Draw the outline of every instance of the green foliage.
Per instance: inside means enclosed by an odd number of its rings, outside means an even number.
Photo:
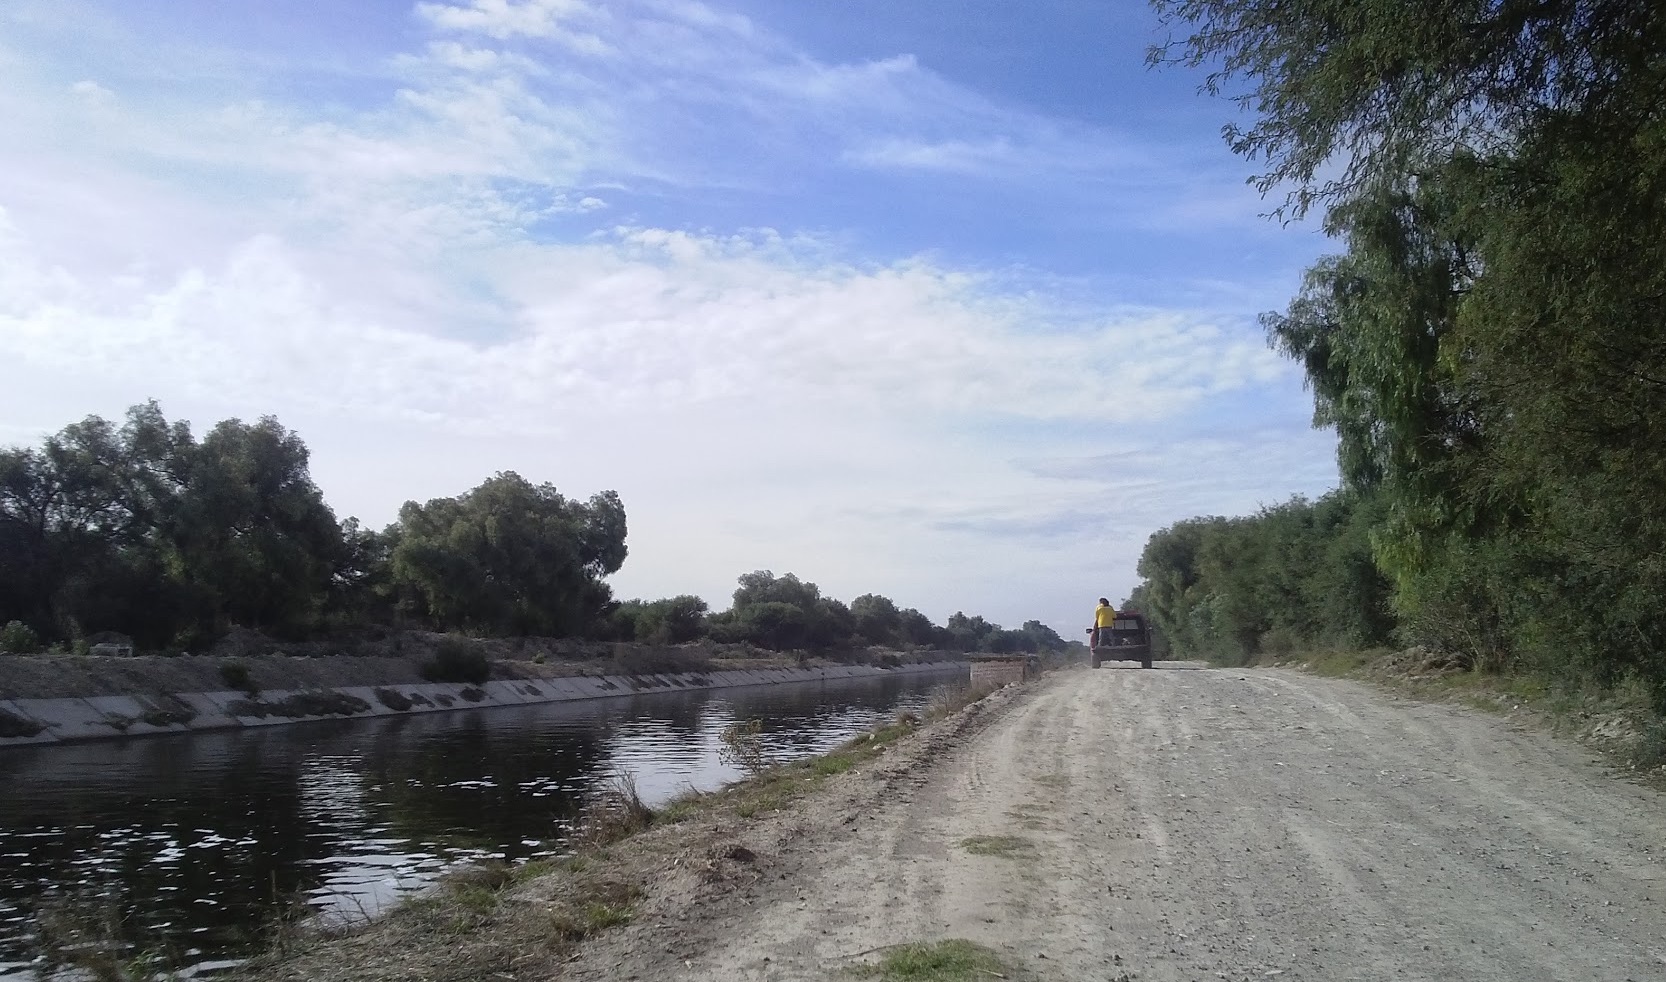
[[[503,472],[463,496],[406,503],[400,511],[400,531],[391,552],[391,580],[416,612],[442,629],[468,629],[490,633],[578,636],[594,629],[606,614],[611,596],[602,578],[618,570],[626,557],[624,508],[615,492],[603,492],[584,502],[565,498],[550,484],[534,485],[512,472]]]
[[[1192,519],[1153,534],[1142,555],[1138,569],[1145,581],[1133,600],[1153,620],[1158,635],[1176,655],[1241,665],[1265,649],[1279,653],[1324,644],[1370,646],[1384,643],[1393,627],[1387,580],[1377,571],[1371,556],[1370,529],[1377,510],[1360,497],[1334,493],[1312,503],[1299,498],[1244,519]]]
[[[221,663],[219,667],[219,673],[223,682],[231,689],[246,692],[252,695],[259,692],[259,688],[253,681],[249,667],[245,663],[235,660],[228,660]]]
[[[38,654],[43,648],[40,638],[33,629],[20,621],[13,620],[6,623],[0,630],[0,653],[17,654]]]
[[[633,600],[622,603],[609,616],[610,625],[602,632],[614,639],[659,644],[681,644],[699,639],[706,630],[705,616],[708,611],[708,604],[699,596],[681,595],[654,601]]]
[[[420,666],[419,670],[422,677],[431,682],[440,682],[481,684],[489,680],[491,673],[491,663],[477,644],[461,638],[445,638],[438,645],[435,655]]]
[[[97,631],[116,630],[153,649],[211,637],[234,623],[291,635],[314,627],[329,591],[332,565],[341,546],[340,531],[307,472],[307,452],[299,438],[268,417],[251,426],[232,419],[218,424],[199,444],[185,422],[169,423],[154,403],[133,407],[121,428],[93,416],[48,438],[39,449],[0,449],[0,616],[24,620],[56,639],[69,640]]]
[[[1666,119],[1658,110],[1666,79],[1666,10],[1658,5],[1585,0],[1567,3],[1329,0],[1293,5],[1266,0],[1158,0],[1169,22],[1192,32],[1153,57],[1213,68],[1207,88],[1237,77],[1256,120],[1248,130],[1228,130],[1234,149],[1265,162],[1264,188],[1284,187],[1296,212],[1321,204],[1343,252],[1316,265],[1286,312],[1267,319],[1274,345],[1303,363],[1315,395],[1317,424],[1337,429],[1345,481],[1380,510],[1370,531],[1407,639],[1446,648],[1481,669],[1568,668],[1601,685],[1636,677],[1666,703],[1666,509],[1666,279]],[[1240,649],[1249,625],[1233,590],[1186,606],[1198,629]]]
[[[1006,979],[1015,977],[1014,969],[1005,963],[998,953],[987,947],[962,939],[950,939],[929,943],[911,943],[887,948],[879,964],[860,966],[853,971],[858,976],[880,979],[884,982],[976,982],[990,978]]]

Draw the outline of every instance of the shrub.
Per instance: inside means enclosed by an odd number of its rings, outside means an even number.
[[[719,756],[722,761],[737,767],[751,775],[757,775],[768,769],[769,765],[761,736],[762,722],[756,718],[728,726],[721,735],[722,747],[719,751]]]
[[[434,657],[422,664],[420,670],[421,676],[431,682],[447,682],[481,684],[490,679],[491,665],[485,654],[473,643],[462,639],[448,638],[441,641]]]
[[[32,628],[16,619],[4,625],[0,630],[0,652],[15,654],[30,654],[39,653],[42,649],[40,638]]]
[[[580,815],[575,837],[581,844],[594,847],[605,846],[646,829],[652,824],[654,813],[641,799],[633,774],[622,769],[615,772],[607,783],[589,797]]]
[[[245,692],[251,695],[258,693],[259,688],[253,681],[249,668],[245,663],[235,660],[227,660],[219,665],[219,674],[223,681],[229,688]]]

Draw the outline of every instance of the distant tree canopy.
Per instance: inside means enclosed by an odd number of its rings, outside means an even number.
[[[1028,621],[1021,630],[1007,631],[980,618],[957,613],[941,628],[913,607],[899,609],[892,599],[872,593],[859,596],[849,604],[822,595],[819,586],[790,573],[781,575],[765,570],[740,575],[730,609],[708,614],[705,603],[697,597],[677,597],[654,601],[631,600],[617,606],[611,636],[623,640],[674,642],[703,638],[722,643],[745,643],[776,650],[827,649],[875,646],[899,649],[920,648],[967,652],[1032,652],[1064,650],[1069,644],[1039,621]]]
[[[1315,423],[1337,430],[1347,499],[1367,510],[1375,560],[1393,583],[1393,603],[1404,639],[1448,647],[1482,667],[1571,666],[1602,682],[1638,676],[1666,703],[1666,487],[1666,118],[1666,6],[1622,0],[1311,0],[1157,0],[1156,6],[1183,35],[1152,59],[1211,68],[1206,89],[1243,85],[1240,101],[1256,117],[1247,129],[1227,128],[1232,148],[1264,164],[1260,187],[1285,192],[1288,215],[1318,208],[1343,251],[1316,264],[1286,311],[1265,318],[1274,345],[1304,365],[1316,402]],[[1268,625],[1223,608],[1219,623],[1245,636]],[[1184,549],[1178,525],[1152,541],[1158,551]],[[1176,567],[1148,549],[1147,560],[1158,575],[1175,575]]]
[[[504,472],[459,497],[404,504],[391,554],[391,585],[412,602],[417,615],[442,628],[501,634],[568,636],[583,633],[604,613],[612,595],[602,579],[618,570],[626,557],[626,520],[624,507],[615,493],[606,491],[585,502],[568,500],[549,484],[535,486],[513,472]]]
[[[920,612],[870,592],[848,606],[795,575],[758,571],[741,575],[729,610],[713,613],[697,595],[614,602],[606,578],[620,569],[627,555],[625,508],[612,490],[580,501],[506,471],[457,497],[405,502],[395,523],[378,532],[351,518],[339,523],[309,476],[307,447],[275,419],[219,422],[198,442],[185,422],[169,422],[154,402],[132,408],[121,426],[90,416],[31,448],[0,448],[0,652],[79,643],[102,631],[129,635],[145,650],[199,650],[235,626],[256,629],[289,641],[368,626],[404,626],[491,636],[543,635],[678,644],[704,639],[746,643],[777,650],[923,646],[970,651],[1038,651],[1064,647],[1062,639],[1035,620],[1014,632],[959,613],[941,628]]]
[[[323,613],[343,547],[336,520],[307,474],[307,451],[298,438],[269,416],[252,425],[235,420],[222,421],[199,444],[184,423],[170,424],[153,402],[130,410],[122,428],[93,416],[47,439],[40,449],[0,449],[0,621],[18,619],[48,637],[75,637],[94,630],[116,629],[152,646],[197,639],[235,622],[283,633],[304,629]]]
[[[93,416],[47,439],[40,448],[0,449],[0,624],[17,621],[42,639],[67,643],[101,631],[123,632],[148,649],[199,647],[236,624],[290,638],[396,616],[426,626],[497,632],[583,633],[609,604],[603,577],[617,570],[625,557],[624,507],[611,491],[580,503],[506,473],[461,497],[404,506],[399,523],[382,532],[366,531],[354,518],[339,524],[309,476],[307,449],[299,437],[268,416],[253,424],[227,419],[198,441],[184,422],[168,422],[155,402],[132,408],[121,427]]]

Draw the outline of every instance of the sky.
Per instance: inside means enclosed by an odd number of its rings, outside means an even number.
[[[1101,594],[1120,601],[1137,583],[1137,557],[1151,533],[1188,516],[1241,513],[1336,486],[1333,437],[1314,430],[1299,367],[1269,351],[1256,315],[1283,307],[1328,242],[1312,223],[1281,225],[1219,136],[1238,108],[1198,93],[1198,73],[1146,67],[1145,50],[1169,31],[1136,0],[358,0],[10,0],[0,7],[0,410],[0,444],[29,444],[91,413],[113,418],[148,398],[201,433],[221,419],[276,416],[310,447],[312,476],[338,515],[386,525],[404,501],[458,495],[507,469],[576,497],[617,489],[627,509],[629,559],[611,581],[619,598],[697,593],[722,610],[742,572],[793,572],[845,601],[875,591],[942,621],[958,610],[1013,627],[1033,617],[1075,637]]]

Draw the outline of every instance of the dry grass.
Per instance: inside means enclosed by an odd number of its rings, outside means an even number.
[[[722,761],[738,768],[750,776],[759,775],[769,768],[770,764],[765,751],[761,735],[762,722],[756,718],[726,726],[720,737],[722,745],[718,754]]]
[[[580,816],[574,838],[576,843],[582,847],[596,847],[605,846],[641,832],[654,824],[654,812],[642,801],[633,775],[622,769],[614,772],[608,783],[590,796]]]
[[[987,697],[996,688],[988,686],[967,687],[942,690],[935,695],[925,710],[925,720],[932,721],[950,716]]]

